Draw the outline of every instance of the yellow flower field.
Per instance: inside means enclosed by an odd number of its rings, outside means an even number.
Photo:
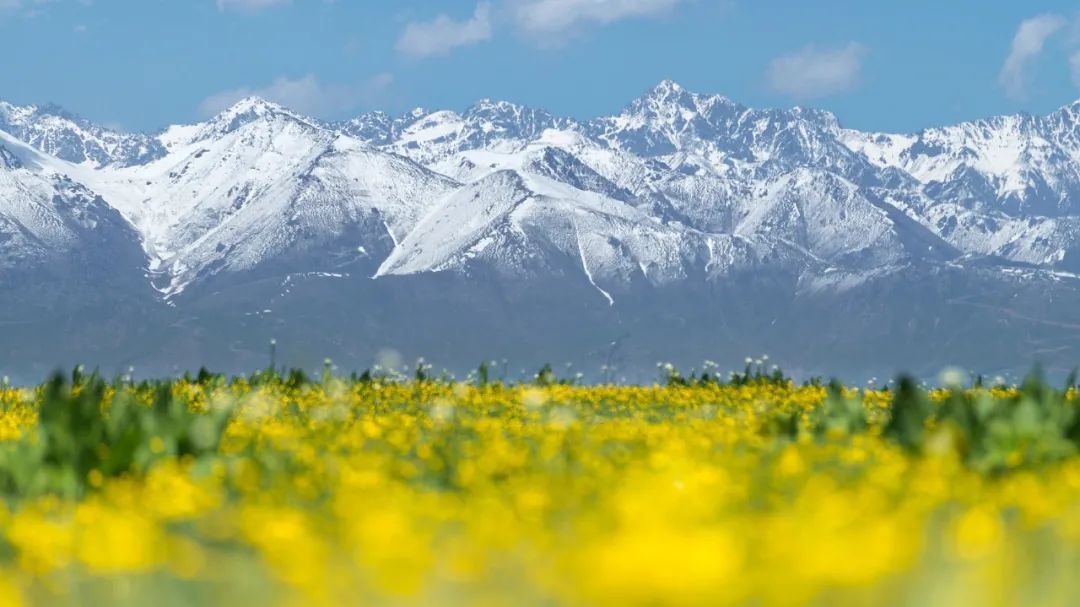
[[[655,386],[576,386],[543,382],[519,385],[325,378],[315,382],[263,375],[249,380],[214,377],[143,385],[83,378],[33,389],[0,388],[0,484],[6,504],[0,511],[0,605],[911,605],[1072,605],[1080,588],[1080,456],[1075,451],[1073,395],[1038,387],[922,392],[841,390],[765,378],[735,383],[681,381]],[[921,398],[928,412],[913,430],[903,425],[913,406],[895,401]],[[82,428],[100,428],[102,440],[84,445]]]

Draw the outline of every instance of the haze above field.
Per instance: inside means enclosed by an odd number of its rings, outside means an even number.
[[[252,92],[307,114],[334,120],[376,108],[395,113],[417,106],[460,109],[483,97],[506,99],[583,119],[610,114],[654,83],[669,77],[694,90],[716,91],[755,107],[810,105],[834,111],[846,126],[864,130],[901,132],[1004,113],[1046,113],[1076,98],[1078,31],[1074,4],[1058,0],[1030,3],[961,1],[942,4],[925,0],[895,4],[835,1],[541,0],[350,2],[326,0],[197,0],[177,2],[62,0],[1,0],[0,34],[13,57],[0,72],[0,98],[21,104],[56,102],[100,123],[143,131],[202,119]]]

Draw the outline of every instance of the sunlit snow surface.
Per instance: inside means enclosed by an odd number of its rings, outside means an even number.
[[[971,254],[1072,275],[1080,222],[1080,112],[1072,105],[1046,117],[1002,117],[909,134],[865,133],[842,128],[831,113],[800,108],[781,110],[747,108],[724,97],[698,95],[665,81],[617,115],[583,122],[505,102],[485,100],[463,112],[414,110],[397,118],[375,113],[330,125],[256,98],[245,99],[209,121],[146,135],[119,134],[51,107],[0,106],[0,257],[9,265],[77,248],[101,223],[100,213],[116,209],[141,241],[149,277],[164,296],[174,296],[205,279],[264,267],[285,258],[323,260],[349,250],[355,259],[371,260],[372,278],[439,272],[469,273],[479,266],[517,277],[579,273],[610,305],[625,285],[706,282],[733,272],[765,267],[820,277],[803,284],[839,288],[912,261],[948,262]],[[298,271],[331,272],[330,263]]]

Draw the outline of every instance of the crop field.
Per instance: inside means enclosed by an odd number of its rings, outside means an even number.
[[[750,368],[730,377],[668,375],[650,386],[585,386],[559,381],[546,369],[529,383],[488,382],[483,372],[466,382],[430,378],[422,372],[410,378],[262,373],[232,378],[205,373],[178,380],[142,382],[85,375],[57,376],[37,388],[0,386],[0,605],[779,605],[1073,605],[1080,590],[1080,409],[1075,390],[1033,378],[1016,387],[971,382],[931,391],[905,379],[871,390],[793,381]]]

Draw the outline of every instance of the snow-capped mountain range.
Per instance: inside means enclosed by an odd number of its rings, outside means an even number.
[[[1080,101],[1048,116],[1005,116],[902,135],[848,130],[829,112],[810,109],[757,109],[662,82],[616,115],[583,122],[511,103],[483,100],[463,112],[414,110],[397,117],[375,112],[336,124],[317,120],[264,100],[249,97],[206,122],[144,134],[119,133],[52,106],[0,105],[0,288],[1,328],[24,325],[48,334],[65,318],[64,342],[82,317],[147,323],[147,334],[118,338],[116,345],[74,347],[117,361],[155,360],[188,363],[248,364],[268,335],[292,334],[299,350],[328,350],[362,366],[377,348],[392,347],[454,359],[494,352],[533,352],[526,336],[550,324],[534,353],[573,360],[589,352],[641,361],[709,352],[709,339],[724,353],[779,347],[791,366],[812,370],[829,362],[830,352],[850,368],[913,367],[938,361],[907,360],[901,346],[881,352],[883,340],[908,341],[916,357],[919,345],[972,366],[1002,368],[1009,356],[1022,366],[1037,357],[1064,359],[1073,354],[1071,313],[1080,265]],[[991,351],[975,346],[971,362],[943,343],[980,332],[1008,335]],[[484,339],[467,325],[494,321],[488,332],[518,334],[519,343]],[[13,344],[0,365],[19,363],[20,344]],[[867,329],[884,318],[897,325],[890,333]],[[225,318],[242,319],[221,330],[209,328]],[[429,318],[426,337],[410,327]],[[42,366],[66,361],[59,357],[34,361]]]

